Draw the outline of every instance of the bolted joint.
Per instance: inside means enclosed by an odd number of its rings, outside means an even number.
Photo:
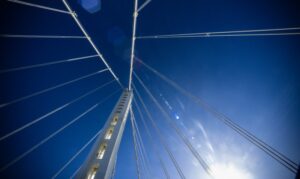
[[[74,17],[78,17],[78,16],[75,11],[72,11],[71,13]]]

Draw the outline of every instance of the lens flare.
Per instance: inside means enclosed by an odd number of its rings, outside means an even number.
[[[222,164],[215,164],[211,166],[212,172],[213,170],[213,175],[215,179],[253,179],[252,175],[247,171],[242,169],[240,169],[235,166],[231,164],[226,165]]]
[[[101,7],[101,0],[78,0],[78,2],[84,9],[90,13],[95,13],[99,11],[100,11]]]

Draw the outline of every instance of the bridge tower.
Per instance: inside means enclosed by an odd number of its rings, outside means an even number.
[[[132,92],[127,89],[125,89],[119,99],[103,128],[102,131],[97,138],[86,160],[81,167],[74,178],[79,179],[111,179],[113,174],[116,160],[116,158],[120,143],[123,133],[127,118],[133,95]]]

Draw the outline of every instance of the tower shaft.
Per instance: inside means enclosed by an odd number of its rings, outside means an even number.
[[[109,117],[96,141],[89,154],[86,160],[83,164],[78,172],[75,177],[77,179],[111,179],[113,172],[116,160],[116,156],[119,148],[120,143],[123,133],[127,118],[132,99],[132,91],[125,89],[123,92],[112,112]]]

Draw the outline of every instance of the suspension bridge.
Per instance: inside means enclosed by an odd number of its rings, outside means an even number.
[[[59,135],[63,135],[64,131],[104,103],[121,92],[120,96],[111,111],[104,126],[99,128],[97,132],[90,138],[62,165],[57,165],[57,170],[53,173],[52,178],[59,178],[70,164],[85,151],[89,152],[85,159],[69,177],[74,178],[85,178],[89,179],[100,178],[110,179],[114,178],[118,153],[126,123],[130,123],[131,127],[136,168],[136,178],[154,178],[149,161],[148,150],[152,151],[157,159],[161,174],[160,178],[171,178],[175,176],[182,179],[189,178],[177,156],[168,142],[168,136],[155,118],[156,114],[152,113],[144,98],[149,98],[151,102],[159,112],[160,119],[172,130],[194,160],[204,172],[206,177],[220,179],[219,175],[208,159],[193,143],[186,132],[174,119],[145,81],[135,68],[135,64],[142,66],[179,94],[184,96],[200,109],[211,115],[219,123],[227,127],[259,150],[297,178],[299,178],[299,164],[277,149],[247,130],[247,126],[241,126],[237,122],[182,86],[178,82],[174,81],[137,57],[136,52],[136,41],[165,39],[239,37],[282,36],[295,36],[300,35],[300,27],[237,30],[191,33],[150,35],[146,36],[138,36],[136,32],[138,25],[137,20],[140,12],[150,4],[152,0],[147,0],[140,4],[135,0],[132,15],[132,31],[128,84],[123,84],[110,64],[110,60],[105,57],[81,22],[79,17],[66,0],[60,1],[65,9],[60,9],[43,5],[17,0],[7,0],[7,3],[11,3],[28,8],[36,8],[42,11],[50,11],[71,17],[82,35],[52,35],[36,34],[32,35],[16,34],[0,34],[0,38],[4,39],[19,38],[28,40],[39,39],[81,39],[87,41],[90,47],[94,50],[94,54],[48,62],[0,70],[0,75],[8,75],[16,72],[41,68],[63,64],[67,64],[96,59],[103,64],[104,68],[90,73],[8,101],[1,101],[0,110],[12,107],[19,103],[65,87],[87,79],[109,73],[112,79],[51,110],[21,126],[17,126],[12,130],[0,136],[0,143],[10,140],[13,136],[18,135],[59,112],[64,110],[92,95],[116,83],[118,84],[118,89],[105,95],[105,97],[93,105],[89,106],[80,114],[61,126],[41,140],[0,167],[0,172],[3,176],[7,171],[36,151],[52,139]],[[169,160],[175,172],[170,171],[170,167],[165,158]],[[144,147],[146,139],[150,147]]]

